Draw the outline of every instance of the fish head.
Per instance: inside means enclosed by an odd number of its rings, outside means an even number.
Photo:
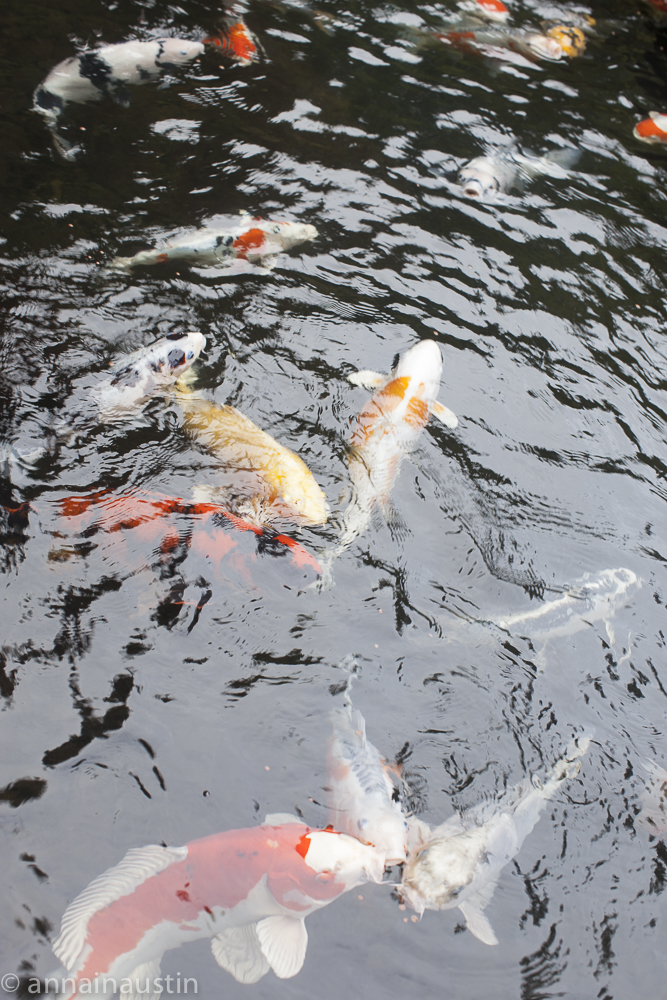
[[[440,385],[443,364],[440,346],[434,340],[422,340],[401,355],[397,365],[392,374],[393,379],[410,378],[410,392],[413,388],[413,383],[423,383],[426,390],[421,394],[426,398],[435,398]]]
[[[269,225],[265,230],[270,239],[277,237],[277,241],[285,251],[304,242],[312,240],[316,238],[318,234],[316,229],[313,225],[307,224],[287,222],[278,222]]]
[[[667,143],[667,116],[652,112],[648,118],[641,121],[634,127],[633,132],[635,138],[648,143]]]
[[[167,381],[174,381],[181,377],[192,365],[198,358],[206,344],[206,339],[203,334],[198,331],[191,331],[185,334],[174,333],[166,336],[162,343],[162,349],[155,360],[160,366],[160,372]]]
[[[311,831],[303,837],[297,850],[301,853],[307,865],[316,872],[316,880],[324,882],[328,881],[343,885],[345,891],[365,882],[381,883],[385,866],[385,855],[373,846],[364,844],[350,836],[329,829]]]
[[[281,491],[281,496],[290,509],[296,514],[299,522],[314,525],[324,524],[327,520],[328,510],[325,496],[305,464],[302,472],[284,481]]]
[[[500,192],[501,186],[497,165],[491,157],[478,157],[463,167],[458,176],[458,183],[462,187],[464,196],[478,199],[482,199]]]
[[[159,59],[159,64],[185,65],[193,60],[204,52],[204,45],[200,42],[193,41],[179,38],[166,38],[160,40],[161,48]]]
[[[549,61],[560,61],[566,54],[564,48],[556,38],[549,35],[534,33],[530,33],[525,36],[524,41],[527,50],[536,57],[542,59]]]
[[[387,865],[401,864],[405,862],[408,833],[408,823],[398,810],[383,810],[382,814],[377,816],[361,817],[357,822],[359,840],[372,846],[383,854]]]
[[[411,856],[404,868],[400,893],[417,913],[423,913],[424,909],[440,910],[458,906],[460,894],[473,880],[484,857],[477,837],[464,833],[431,840]]]
[[[557,25],[550,28],[546,33],[549,38],[553,39],[559,44],[566,56],[570,57],[574,57],[582,55],[586,47],[586,39],[583,31],[578,27],[567,25]]]

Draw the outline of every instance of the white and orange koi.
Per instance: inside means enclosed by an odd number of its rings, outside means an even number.
[[[317,229],[309,224],[265,220],[244,215],[237,226],[226,229],[204,228],[188,235],[168,242],[163,246],[139,252],[132,257],[116,257],[109,264],[110,268],[127,270],[139,265],[152,265],[181,260],[197,265],[215,265],[232,268],[236,261],[260,265],[267,270],[274,265],[277,254],[317,237]]]
[[[641,121],[634,127],[633,134],[636,138],[644,142],[652,144],[662,144],[667,143],[667,114],[661,114],[657,112],[650,112],[648,118]]]
[[[440,347],[434,341],[425,340],[412,347],[401,356],[395,369],[388,376],[370,371],[361,371],[347,377],[354,384],[378,390],[360,414],[350,442],[349,469],[352,488],[352,498],[342,517],[340,538],[337,545],[326,553],[322,562],[323,573],[320,588],[332,586],[331,563],[368,527],[375,507],[389,508],[391,491],[403,457],[416,446],[420,434],[432,414],[451,430],[459,424],[455,413],[435,400],[440,386],[443,361]]]
[[[212,953],[219,965],[242,983],[255,983],[271,969],[280,978],[289,978],[300,972],[308,945],[304,918],[354,887],[368,881],[382,882],[385,858],[373,848],[331,830],[312,830],[294,817],[274,813],[259,827],[218,833],[176,848],[153,845],[129,851],[121,862],[94,880],[67,908],[53,950],[68,972],[64,1000],[88,993],[109,997],[119,989],[126,995],[158,996],[161,991],[160,962],[164,952],[196,939],[211,938]]]
[[[472,934],[487,945],[498,945],[498,940],[490,923],[483,911],[490,901],[503,868],[519,851],[525,839],[535,826],[547,802],[556,794],[564,780],[573,778],[579,771],[579,760],[591,742],[587,736],[574,741],[543,782],[526,780],[501,795],[498,800],[486,802],[455,815],[433,830],[421,820],[407,820],[411,826],[410,856],[404,869],[399,894],[420,916],[425,910],[460,909]]]
[[[576,29],[561,30],[554,28],[545,33],[509,29],[497,30],[490,28],[482,31],[460,30],[449,30],[435,35],[442,43],[464,52],[468,52],[502,62],[510,62],[518,65],[529,66],[536,61],[543,61],[555,62],[570,56],[581,54],[585,46],[585,39],[582,32]],[[581,36],[579,49],[577,52],[573,32],[578,32]]]
[[[388,767],[373,744],[367,739],[365,721],[361,713],[353,708],[348,696],[345,708],[336,708],[331,713],[333,730],[328,749],[328,786],[329,820],[334,828],[375,847],[385,856],[388,865],[405,863],[408,835],[408,825],[399,803],[395,798],[396,787],[388,773]]]
[[[242,17],[224,17],[220,30],[204,39],[204,43],[214,45],[220,49],[221,53],[243,66],[248,66],[259,58],[259,46],[256,38],[249,30]]]
[[[500,0],[462,0],[458,5],[459,9],[478,17],[498,23],[505,23],[511,14],[505,4]]]

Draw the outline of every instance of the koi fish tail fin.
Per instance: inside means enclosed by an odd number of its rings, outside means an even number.
[[[344,700],[349,709],[352,710],[351,692],[353,679],[358,675],[359,669],[359,664],[355,654],[349,653],[342,659],[338,665],[339,669],[343,670],[348,675],[343,690]],[[342,688],[336,687],[331,693],[339,693]]]
[[[573,147],[564,147],[547,153],[544,157],[545,161],[562,171],[567,172],[573,170],[577,165],[581,158],[581,150]]]
[[[118,256],[113,258],[106,266],[106,270],[129,270],[133,267],[134,257],[126,257]]]
[[[212,953],[217,963],[234,977],[239,983],[249,985],[258,982],[271,968],[261,948],[255,925],[228,928],[214,937],[211,942]]]
[[[52,137],[53,146],[58,155],[69,162],[73,162],[81,151],[82,152],[83,147],[79,145],[74,145],[67,140],[57,131],[55,127],[49,125]]]
[[[130,992],[123,992],[123,997],[129,1000],[158,1000],[163,989],[159,983],[156,989],[155,984],[160,972],[160,958],[138,965],[122,982],[130,981]],[[113,995],[109,992],[108,996]]]

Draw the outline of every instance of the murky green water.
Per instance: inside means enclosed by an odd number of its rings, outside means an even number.
[[[323,2],[317,17],[305,6],[257,0],[246,13],[267,57],[246,69],[211,55],[166,82],[133,89],[130,110],[108,103],[69,107],[65,120],[87,150],[74,164],[55,159],[43,121],[30,110],[34,87],[80,42],[117,42],[143,30],[202,37],[216,13],[205,4],[4,1],[1,20],[2,439],[24,453],[48,446],[35,466],[5,468],[3,505],[31,510],[4,516],[0,768],[3,887],[1,972],[48,973],[55,965],[50,946],[65,907],[88,882],[136,845],[186,842],[217,830],[254,825],[269,811],[299,811],[314,827],[325,822],[327,716],[343,658],[353,652],[362,666],[354,695],[375,745],[391,759],[402,750],[421,816],[434,823],[553,762],[575,731],[595,732],[579,776],[554,802],[504,873],[487,912],[501,945],[490,949],[462,930],[458,910],[407,922],[389,888],[366,886],[310,918],[307,961],[297,978],[242,987],[216,966],[205,943],[165,955],[164,970],[196,976],[203,996],[330,997],[572,998],[663,997],[665,846],[635,823],[645,782],[641,759],[665,760],[666,498],[665,194],[667,153],[632,139],[633,124],[664,106],[665,37],[631,2],[594,3],[590,11],[604,24],[580,60],[507,71],[433,43],[418,50],[404,21],[435,20],[436,8]],[[300,589],[313,578],[239,534],[234,558],[214,564],[182,516],[164,522],[162,531],[85,532],[59,515],[58,500],[103,489],[187,497],[194,482],[216,482],[215,464],[184,438],[174,404],[157,397],[139,419],[103,427],[82,415],[90,387],[112,358],[172,331],[195,328],[209,337],[198,381],[219,402],[232,402],[306,460],[336,513],[344,507],[348,428],[368,396],[345,379],[354,368],[385,369],[418,338],[436,337],[446,361],[440,398],[460,416],[455,433],[431,424],[397,480],[392,530],[381,519],[338,561],[329,593]],[[240,211],[315,224],[319,240],[282,256],[273,272],[230,279],[173,265],[126,275],[105,273],[99,263],[213,219],[228,223]],[[616,611],[612,635],[600,620],[547,644],[468,622],[535,608],[529,593],[611,567],[629,567],[643,582]],[[565,142],[583,150],[577,171],[566,181],[543,178],[488,205],[464,199],[453,182],[463,162],[513,140],[540,153]],[[312,552],[336,537],[335,520],[299,537]],[[549,8],[514,4],[518,24],[536,22]]]

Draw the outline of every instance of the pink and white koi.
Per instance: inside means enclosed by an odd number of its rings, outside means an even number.
[[[279,222],[255,218],[245,215],[237,226],[226,229],[204,228],[184,237],[170,241],[163,246],[140,252],[131,257],[115,257],[109,266],[115,269],[128,269],[140,265],[152,265],[181,260],[197,265],[215,265],[229,267],[238,261],[262,265],[266,270],[274,265],[276,255],[317,237],[317,230],[313,225],[294,222]]]
[[[342,517],[340,538],[336,546],[323,555],[321,589],[332,586],[331,563],[367,529],[377,505],[388,510],[391,491],[403,457],[414,448],[431,414],[452,430],[459,424],[455,413],[435,400],[440,386],[443,361],[440,347],[434,341],[425,340],[412,347],[401,356],[396,367],[388,376],[370,371],[361,371],[347,377],[354,384],[378,390],[360,414],[350,442],[349,469],[352,488],[352,498]]]
[[[579,737],[556,764],[543,783],[528,779],[502,794],[497,800],[481,804],[451,817],[444,823],[432,830],[421,820],[410,819],[410,856],[404,868],[399,894],[420,916],[426,910],[460,909],[472,934],[485,944],[496,945],[498,940],[490,923],[483,911],[490,901],[503,868],[519,851],[525,839],[535,826],[546,804],[558,791],[563,781],[575,777],[579,770],[579,758],[587,751],[590,741],[588,737]]]
[[[387,767],[377,750],[367,738],[365,720],[348,699],[345,707],[334,709],[331,714],[333,730],[328,749],[328,789],[329,819],[334,828],[377,848],[385,857],[388,865],[405,863],[408,834],[408,825],[399,803],[394,797],[395,785],[389,776]]]
[[[271,969],[280,978],[289,978],[300,972],[308,945],[304,918],[354,887],[368,881],[382,882],[384,855],[352,838],[329,830],[312,830],[294,817],[274,813],[259,827],[218,833],[173,849],[154,845],[129,851],[121,862],[94,880],[66,910],[53,950],[69,974],[70,989],[64,1000],[89,992],[109,998],[126,979],[132,981],[125,995],[157,996],[160,992],[160,962],[164,952],[196,939],[211,938],[212,953],[218,964],[242,983],[255,983]]]

